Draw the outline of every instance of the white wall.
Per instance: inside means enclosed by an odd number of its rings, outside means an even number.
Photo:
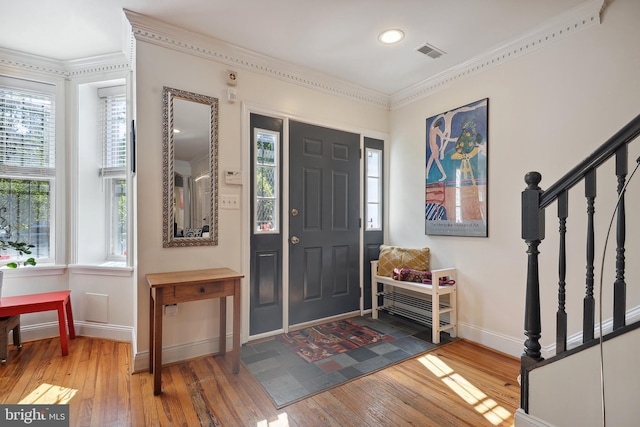
[[[248,235],[248,206],[243,206],[241,213],[231,210],[219,210],[219,245],[211,247],[177,248],[162,248],[162,86],[168,86],[219,98],[219,194],[238,194],[243,202],[247,192],[248,171],[243,170],[245,186],[226,186],[221,176],[226,169],[242,170],[249,152],[248,141],[243,140],[243,105],[257,106],[283,115],[338,128],[370,130],[381,134],[388,131],[388,111],[362,103],[347,100],[272,78],[242,70],[238,70],[237,103],[233,104],[226,101],[226,75],[227,65],[144,42],[139,40],[136,45],[136,86],[138,145],[138,283],[137,328],[139,353],[136,362],[136,368],[145,368],[148,346],[149,289],[144,276],[150,273],[221,267],[228,267],[247,275],[243,250],[243,241]],[[177,316],[164,318],[164,361],[177,360],[217,351],[218,341],[217,300],[179,304]],[[246,297],[243,312],[243,336],[246,340],[248,323]],[[248,282],[246,278],[243,282],[243,293],[247,296]],[[229,306],[229,326],[231,322],[232,310]]]
[[[389,190],[389,243],[408,246],[430,246],[435,266],[458,266],[460,335],[517,356],[523,352],[526,257],[526,245],[521,239],[520,196],[525,187],[523,176],[530,171],[542,172],[542,188],[548,187],[594,150],[640,112],[640,57],[637,53],[637,44],[640,39],[640,2],[633,0],[619,0],[611,3],[603,16],[602,23],[580,31],[549,46],[487,70],[470,78],[451,82],[440,91],[407,106],[391,111],[391,128]],[[424,235],[425,124],[426,118],[486,97],[489,97],[488,190],[489,238],[429,236]],[[580,330],[586,266],[584,245],[586,205],[581,184],[571,194],[569,229],[568,287],[570,334]],[[548,350],[555,341],[555,311],[557,307],[557,231],[556,206],[547,213],[547,237],[541,246],[541,274],[543,306],[543,347]],[[611,192],[616,183],[609,166],[607,172],[599,173],[599,192],[596,201],[596,214],[600,216],[596,229],[596,263],[599,267],[606,227],[616,198],[605,194],[605,184]],[[631,236],[637,235],[638,226],[630,223],[627,232],[627,275],[630,306],[640,305],[640,292],[633,279],[640,277],[636,260],[640,247]],[[639,205],[638,179],[628,188],[627,213],[635,212]],[[639,142],[630,149],[630,159],[637,158]],[[610,299],[605,297],[605,319],[610,315]],[[613,260],[616,246],[614,241],[609,248],[608,259]],[[609,285],[613,280],[611,270],[606,269]]]

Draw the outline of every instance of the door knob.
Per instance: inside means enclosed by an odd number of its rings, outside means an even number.
[[[292,236],[290,240],[291,242],[291,243],[295,245],[299,243],[299,238],[297,236],[293,236],[293,238]]]
[[[296,216],[298,215],[298,210],[294,208],[291,211],[291,215],[295,217]]]

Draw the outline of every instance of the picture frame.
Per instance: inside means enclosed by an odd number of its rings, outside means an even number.
[[[430,235],[438,235],[484,237],[488,236],[488,118],[488,97],[442,113],[426,119],[425,215],[425,234]]]

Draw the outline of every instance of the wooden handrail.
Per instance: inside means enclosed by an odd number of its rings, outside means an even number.
[[[581,180],[585,176],[587,172],[598,167],[614,155],[620,147],[631,142],[640,135],[640,113],[588,157],[543,192],[540,201],[540,208],[544,209],[556,200],[561,193],[571,188]]]

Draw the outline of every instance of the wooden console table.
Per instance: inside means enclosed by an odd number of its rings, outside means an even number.
[[[224,355],[226,351],[226,296],[233,296],[233,346],[232,373],[238,373],[240,360],[240,281],[244,276],[228,268],[211,269],[151,274],[145,275],[150,288],[150,338],[149,345],[150,361],[149,372],[154,373],[154,395],[161,394],[162,344],[163,305],[167,305],[214,298],[219,298],[220,308],[219,354]]]
[[[68,356],[67,326],[65,324],[65,310],[70,338],[74,340],[75,334],[70,295],[71,290],[53,292],[25,295],[4,297],[0,298],[0,317],[5,317],[23,314],[55,310],[58,312],[58,319],[62,356]]]

